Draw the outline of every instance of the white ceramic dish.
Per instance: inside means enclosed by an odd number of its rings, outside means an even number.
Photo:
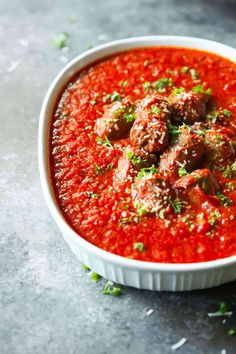
[[[50,179],[49,168],[49,131],[50,121],[57,102],[66,84],[69,83],[73,76],[77,73],[84,67],[99,59],[111,54],[133,48],[149,46],[166,46],[187,47],[204,50],[218,54],[230,59],[232,61],[236,62],[236,50],[228,46],[215,42],[196,38],[172,36],[151,36],[147,37],[140,37],[120,40],[105,44],[85,52],[74,59],[59,73],[51,85],[47,93],[43,103],[40,116],[39,133],[39,168],[43,192],[49,209],[53,217],[60,229],[63,235],[65,240],[69,245],[71,249],[81,262],[102,276],[108,279],[121,284],[144,289],[166,291],[180,291],[213,287],[236,279],[236,256],[232,256],[227,258],[208,262],[185,264],[168,264],[138,261],[121,257],[105,251],[91,244],[78,235],[67,223],[64,219],[55,199]]]

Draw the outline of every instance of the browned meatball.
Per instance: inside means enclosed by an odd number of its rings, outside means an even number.
[[[171,95],[169,98],[169,102],[172,112],[172,116],[174,121],[178,123],[185,123],[190,125],[197,121],[201,121],[206,114],[206,104],[208,100],[208,96],[207,95],[194,92],[190,91],[191,92],[183,92],[176,95]]]
[[[205,143],[206,147],[205,156],[207,162],[214,167],[218,167],[229,164],[234,160],[235,156],[235,143],[230,139],[230,135],[228,129],[222,127],[222,128],[207,130],[205,134]]]
[[[169,141],[169,137],[168,130],[166,123],[170,116],[170,110],[166,99],[159,95],[151,95],[153,96],[148,96],[141,101],[138,106],[136,112],[136,119],[130,132],[130,137],[132,145],[139,149],[143,149],[149,153],[157,153],[163,151],[167,146]]]
[[[141,150],[135,149],[130,146],[125,148],[122,155],[118,160],[118,164],[113,176],[113,185],[116,190],[120,189],[121,185],[124,185],[127,181],[131,181],[136,173],[142,168],[148,167],[154,165],[157,161],[156,155],[150,154],[146,152]]]
[[[219,190],[219,185],[217,181],[210,171],[207,169],[200,169],[193,171],[191,174],[184,176],[177,180],[174,184],[174,188],[177,189],[178,193],[180,194],[184,194],[188,193],[193,186],[198,185],[203,189],[206,194],[215,194],[216,191]]]
[[[171,181],[175,181],[179,178],[178,171],[180,167],[184,168],[188,171],[194,168],[202,157],[204,150],[204,139],[200,135],[193,132],[187,127],[183,127],[181,131],[178,142],[170,147],[161,155],[160,160],[159,170],[160,174],[166,177]]]
[[[115,140],[127,137],[135,119],[135,103],[131,98],[127,97],[121,101],[117,102],[106,108],[104,113],[101,118],[97,119],[95,129],[98,135],[102,137],[107,136],[111,140]]]
[[[169,198],[172,197],[174,193],[169,183],[163,179],[160,175],[156,174],[148,174],[138,180],[138,177],[132,187],[132,197],[134,206],[139,210],[141,209],[145,212],[158,213],[161,209],[166,208],[169,204]]]

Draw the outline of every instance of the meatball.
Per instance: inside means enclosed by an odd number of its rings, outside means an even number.
[[[134,183],[132,187],[131,193],[133,201],[134,206],[138,209],[144,210],[147,214],[149,212],[154,213],[158,213],[161,209],[166,208],[169,204],[169,200],[171,196],[172,198],[174,193],[168,181],[165,181],[160,175],[156,174],[152,174],[150,173],[141,178],[137,178]]]
[[[169,103],[171,108],[173,120],[177,123],[181,123],[192,124],[197,121],[201,121],[206,114],[206,104],[208,100],[208,96],[207,95],[194,92],[190,91],[191,92],[183,92],[176,95],[171,95],[169,98]]]
[[[178,171],[180,167],[184,168],[188,171],[194,168],[202,157],[204,150],[204,139],[200,135],[193,132],[187,127],[183,127],[181,131],[178,142],[170,147],[160,156],[160,160],[159,169],[160,174],[167,178],[172,182],[178,179],[179,177]]]
[[[206,147],[205,156],[206,161],[213,167],[218,167],[232,163],[235,157],[235,144],[230,138],[230,134],[227,128],[219,128],[215,129],[207,130],[205,134],[205,143]]]
[[[191,174],[184,176],[179,179],[174,183],[174,187],[178,192],[178,194],[187,194],[191,190],[193,186],[198,185],[203,189],[206,194],[215,194],[218,189],[219,191],[219,185],[217,181],[210,171],[211,170],[205,169],[200,169],[193,171]]]
[[[138,172],[134,172],[143,168],[148,167],[154,165],[157,161],[156,155],[150,154],[146,152],[141,150],[135,149],[130,146],[123,150],[123,155],[119,158],[117,167],[114,173],[113,180],[113,185],[116,190],[120,189],[121,185],[124,185],[128,181],[132,181],[133,177]]]
[[[170,116],[170,110],[166,99],[159,95],[153,95],[147,97],[140,102],[137,108],[136,115],[136,119],[130,132],[131,144],[137,148],[153,154],[163,151],[167,147],[169,142],[169,138],[168,129],[166,123]]]
[[[107,136],[111,140],[115,140],[127,137],[135,119],[135,106],[134,102],[131,98],[127,97],[120,101],[115,103],[107,107],[102,117],[97,119],[95,129],[98,135],[102,137]]]

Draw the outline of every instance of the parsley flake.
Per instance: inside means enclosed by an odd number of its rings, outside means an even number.
[[[128,81],[123,81],[122,79],[119,83],[120,86],[123,87],[127,87],[129,85]]]
[[[151,83],[149,82],[145,82],[143,85],[144,90],[146,91],[150,90],[151,87]]]
[[[155,105],[152,105],[151,108],[153,114],[158,115],[161,111],[161,109]]]
[[[166,88],[168,87],[172,87],[173,85],[173,80],[171,78],[167,78],[163,77],[165,78],[161,78],[153,83],[152,85],[154,89],[155,89],[159,92],[162,93],[166,92]]]
[[[169,200],[172,207],[175,213],[180,214],[182,212],[183,206],[182,201],[181,201],[177,199],[173,200],[172,196],[171,198],[170,196]]]
[[[89,191],[87,192],[86,192],[89,198],[93,198],[94,199],[98,197],[98,194],[96,194],[90,191]]]
[[[232,115],[232,114],[229,110],[225,109],[223,109],[223,113],[225,117],[231,117]]]
[[[96,138],[96,141],[98,145],[101,145],[105,147],[113,149],[113,146],[108,138],[105,136],[104,139],[102,139],[99,137]]]
[[[130,149],[126,154],[129,161],[131,161],[134,166],[138,165],[142,163],[144,163],[147,161],[143,159],[139,156],[135,156],[135,155]]]
[[[178,170],[178,173],[180,177],[182,177],[188,175],[189,175],[189,174],[184,167],[180,167]]]
[[[122,289],[120,285],[112,284],[108,281],[105,285],[103,289],[103,294],[108,295],[116,296],[120,296],[122,293]]]
[[[178,87],[180,88],[176,88],[172,91],[172,95],[177,95],[182,93],[186,91],[185,90],[184,87]]]
[[[67,46],[66,41],[68,39],[69,35],[67,32],[64,32],[62,33],[55,38],[53,42],[54,47],[58,49],[62,49],[66,47]]]
[[[217,210],[214,210],[214,212],[211,212],[210,215],[210,219],[208,221],[211,226],[214,226],[217,219],[218,219],[222,216],[221,215]]]
[[[113,93],[108,95],[108,99],[109,98],[111,102],[119,101],[123,100],[122,99],[121,95],[117,92],[115,90]]]
[[[147,176],[151,174],[154,174],[158,172],[157,168],[153,165],[151,167],[141,168],[137,176],[137,179],[139,179],[143,177]]]
[[[180,71],[181,71],[181,73],[185,74],[189,71],[189,67],[187,66],[183,66],[185,67],[182,67]]]
[[[198,74],[196,70],[197,69],[191,69],[189,70],[191,75],[191,76],[193,80],[197,80],[198,78]]]
[[[233,201],[221,193],[220,192],[216,192],[216,196],[220,199],[221,204],[225,207],[226,207],[232,204],[233,202]]]
[[[93,271],[90,275],[90,279],[95,282],[99,282],[100,281],[102,277],[98,274],[94,272]]]
[[[139,250],[137,251],[143,252],[145,249],[144,243],[140,242],[135,242],[133,245],[134,250]]]

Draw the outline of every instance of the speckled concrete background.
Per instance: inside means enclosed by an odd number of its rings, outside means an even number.
[[[0,237],[0,283],[0,354],[78,354],[163,353],[172,353],[171,346],[184,336],[189,340],[178,352],[188,354],[219,354],[224,347],[228,354],[236,354],[236,337],[228,337],[227,330],[236,326],[236,282],[210,290],[187,293],[157,293],[126,288],[119,299],[102,295],[102,283],[95,284],[90,280],[64,242],[47,209],[41,193],[37,167],[37,131],[40,106],[44,95],[51,81],[67,60],[84,51],[88,46],[123,37],[152,34],[167,34],[190,35],[217,40],[236,47],[236,2],[229,1],[138,0],[134,1],[124,0],[83,0],[20,0],[0,0],[0,105],[1,109],[0,144],[0,218],[1,222]],[[66,30],[70,35],[68,42],[70,49],[68,54],[52,47],[52,38]],[[235,313],[229,318],[208,318],[207,313],[217,310],[219,301],[225,301]],[[147,309],[154,309],[152,316],[145,316]]]

